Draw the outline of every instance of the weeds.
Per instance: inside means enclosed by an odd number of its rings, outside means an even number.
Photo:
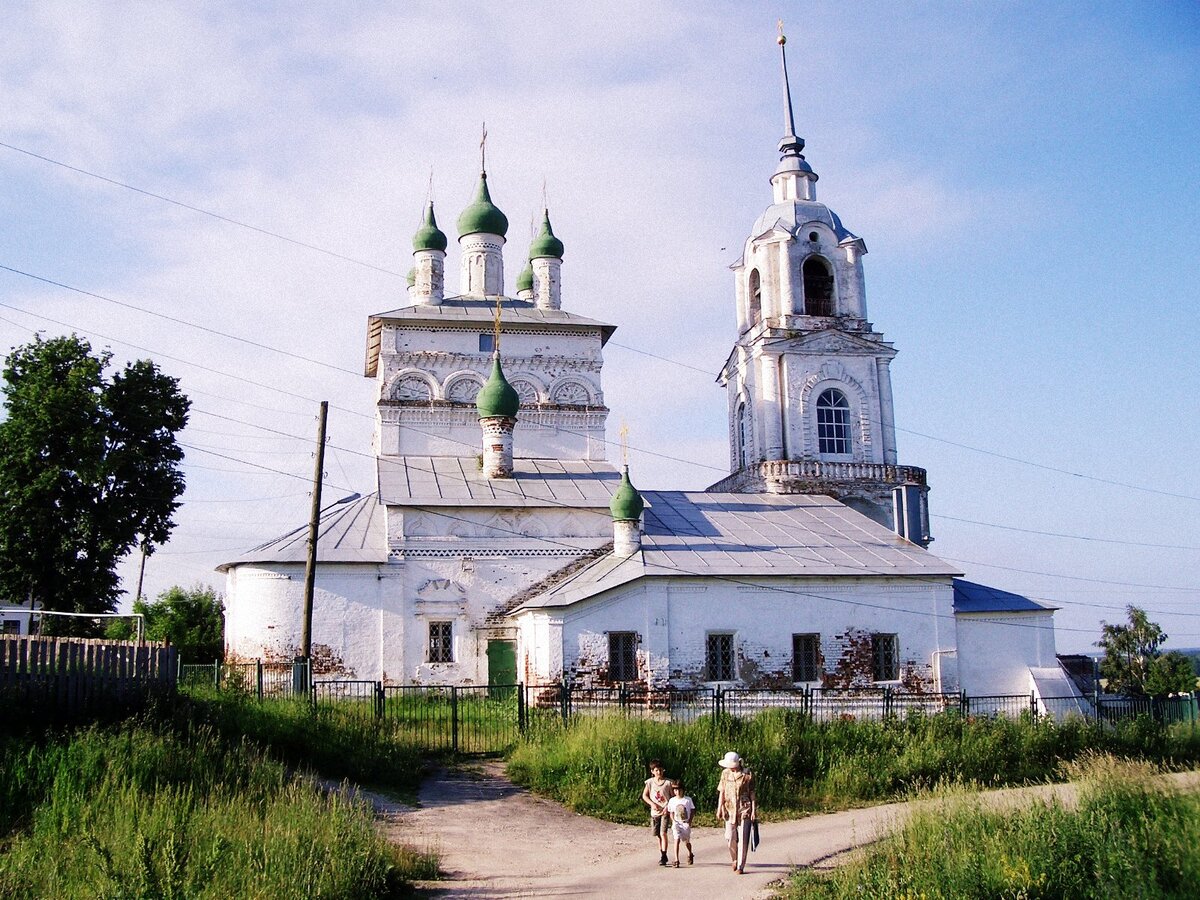
[[[1200,797],[1180,794],[1163,785],[1150,765],[1090,756],[1072,772],[1080,782],[1079,806],[1073,810],[1057,802],[1037,802],[1019,810],[988,810],[977,799],[963,798],[916,813],[901,831],[879,843],[863,860],[825,875],[805,871],[794,876],[784,896],[820,900],[891,900],[969,898],[1041,898],[1045,900],[1083,900],[1120,897],[1192,898],[1200,881]]]

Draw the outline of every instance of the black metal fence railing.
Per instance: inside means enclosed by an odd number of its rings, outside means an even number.
[[[913,693],[882,689],[759,689],[717,686],[651,689],[639,682],[598,687],[559,682],[536,685],[388,685],[370,680],[311,679],[305,665],[239,663],[233,665],[179,666],[180,686],[201,685],[236,691],[265,700],[290,697],[305,698],[317,714],[336,718],[351,726],[384,731],[395,740],[426,750],[475,754],[502,753],[527,734],[562,728],[585,717],[618,716],[665,722],[690,722],[752,717],[774,710],[792,711],[817,721],[880,720],[917,714],[1066,720],[1075,717],[1106,725],[1146,715],[1163,724],[1185,723],[1197,727],[1197,695],[1158,699],[1105,696],[1042,697],[1037,695],[968,695],[964,693]]]

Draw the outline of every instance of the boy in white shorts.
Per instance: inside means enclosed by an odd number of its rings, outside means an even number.
[[[680,843],[684,844],[688,851],[688,864],[692,865],[694,861],[691,842],[691,823],[695,809],[694,801],[684,794],[684,790],[681,782],[677,780],[672,783],[672,796],[667,805],[667,811],[671,819],[671,831],[674,842],[675,860],[673,866],[677,869],[680,865]]]

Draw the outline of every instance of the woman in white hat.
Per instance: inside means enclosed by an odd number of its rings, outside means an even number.
[[[725,836],[729,846],[732,868],[739,874],[743,873],[750,844],[752,823],[757,817],[757,804],[753,776],[744,766],[741,758],[735,751],[728,751],[719,762],[723,770],[719,780],[716,816],[725,823]]]

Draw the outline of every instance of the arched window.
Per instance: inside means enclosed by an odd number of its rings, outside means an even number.
[[[852,452],[850,421],[850,407],[842,391],[830,388],[822,392],[816,402],[819,449],[820,454],[830,454],[847,455]]]
[[[738,405],[736,421],[737,432],[736,436],[739,467],[744,468],[748,463],[749,450],[748,446],[749,442],[748,423],[745,404]]]
[[[748,327],[754,327],[761,319],[761,278],[757,269],[752,269],[749,277],[748,290]]]
[[[824,259],[814,256],[808,258],[803,265],[803,276],[805,303],[805,314],[812,316],[834,316],[834,280],[832,272]]]

